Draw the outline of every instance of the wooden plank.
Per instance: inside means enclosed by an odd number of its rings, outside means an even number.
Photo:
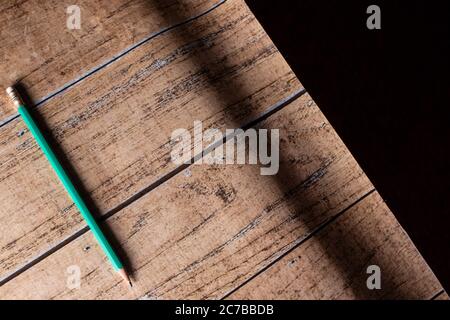
[[[443,289],[409,238],[376,191],[347,211],[333,222],[254,279],[231,295],[229,299],[428,299]],[[378,265],[381,271],[381,290],[369,290],[366,283],[369,276],[366,268],[371,265]]]
[[[37,0],[19,1],[15,0],[0,2],[0,44],[0,88],[5,88],[20,79],[36,102],[58,90],[68,83],[86,74],[93,69],[149,36],[204,12],[221,2],[217,0],[198,0],[194,1],[178,0],[114,0],[110,1],[92,0],[66,1],[55,0],[43,1]],[[81,29],[71,30],[67,29],[67,8],[74,4],[79,5],[81,12]],[[3,93],[0,97],[0,121],[15,113]]]
[[[450,299],[449,295],[445,292],[443,292],[441,293],[433,299],[436,300],[442,300],[446,301],[450,300]]]
[[[89,232],[85,234],[32,267],[0,288],[0,298],[51,298],[55,299],[78,298],[130,298],[150,299],[173,298],[221,298],[310,234],[314,230],[371,190],[372,186],[357,164],[309,96],[305,94],[260,124],[261,128],[276,128],[280,130],[280,173],[275,176],[261,176],[258,165],[224,165],[220,166],[196,165],[177,175],[131,205],[109,218],[106,223],[125,252],[132,270],[135,283],[132,291],[117,278]],[[78,264],[81,271],[81,288],[70,290],[67,286],[67,267]]]
[[[103,214],[115,208],[177,167],[170,160],[170,135],[177,128],[192,128],[194,120],[203,120],[204,127],[237,128],[253,120],[273,105],[300,90],[302,86],[242,1],[232,0],[200,18],[150,41],[61,95],[52,99],[37,109],[40,116],[53,133],[65,156],[74,169],[91,198],[96,214]],[[0,128],[0,203],[0,279],[42,254],[83,227],[84,223],[22,121],[17,119]]]

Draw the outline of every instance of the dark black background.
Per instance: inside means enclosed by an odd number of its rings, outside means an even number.
[[[449,40],[450,1],[381,1],[319,0],[275,1],[247,0],[248,4],[304,85],[360,164],[436,274],[446,289],[450,291],[450,153]],[[370,30],[366,27],[367,7],[376,3],[381,9],[381,30]]]

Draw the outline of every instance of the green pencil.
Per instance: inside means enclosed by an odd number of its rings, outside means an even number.
[[[15,89],[9,86],[6,91],[17,108],[19,113],[48,160],[68,193],[80,212],[95,237],[116,271],[120,274],[121,277],[131,285],[132,285],[130,279],[119,258],[108,241],[77,190],[58,160],[55,154],[44,137],[40,130]]]

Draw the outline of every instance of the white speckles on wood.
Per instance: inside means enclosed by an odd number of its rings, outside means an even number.
[[[155,33],[203,13],[218,4],[221,0],[197,0],[193,1],[177,0],[116,0],[112,1],[90,0],[79,0],[74,3],[81,8],[81,30],[69,30],[66,24],[68,16],[66,10],[69,5],[67,2],[54,0],[49,1],[31,0],[29,1],[1,1],[0,6],[0,89],[6,88],[18,80],[27,88],[28,92],[35,100],[39,100],[58,90],[74,80],[83,76],[95,68],[111,59],[130,47]],[[4,95],[0,93],[0,123],[15,112]]]
[[[441,286],[409,238],[376,191],[364,199],[279,261],[229,297],[231,299],[428,299],[441,290]],[[369,276],[366,272],[369,265],[378,265],[381,270],[381,290],[369,290],[365,282]]]
[[[191,176],[185,176],[182,172],[107,220],[107,224],[127,256],[135,281],[131,291],[114,275],[103,254],[89,232],[45,259],[0,288],[0,296],[7,298],[142,298],[151,299],[174,298],[219,298],[239,286],[247,279],[311,233],[320,225],[347,207],[370,190],[372,186],[316,106],[306,107],[312,99],[306,94],[260,124],[264,128],[278,128],[282,137],[280,145],[280,173],[276,176],[261,176],[258,166],[241,165],[221,166],[195,165],[191,167]],[[67,290],[64,269],[73,264],[80,264],[83,276],[81,290]],[[30,290],[47,284],[52,283],[44,290]],[[88,252],[82,250],[88,245],[92,247]]]

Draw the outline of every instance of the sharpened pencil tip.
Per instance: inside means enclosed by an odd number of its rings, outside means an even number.
[[[119,269],[118,272],[123,279],[128,283],[130,287],[133,287],[132,283],[129,276],[125,270],[125,269],[121,268],[123,269]]]

